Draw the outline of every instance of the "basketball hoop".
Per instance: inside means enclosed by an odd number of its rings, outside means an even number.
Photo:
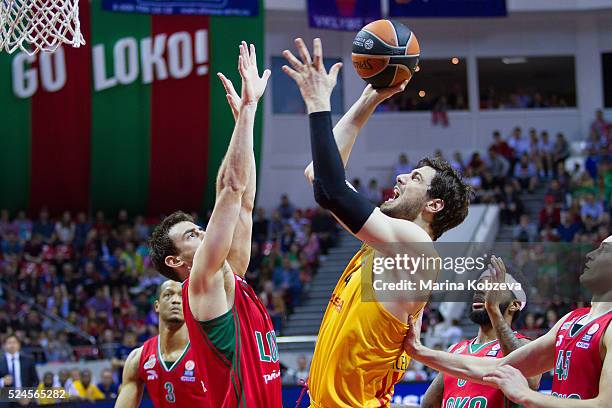
[[[53,52],[60,44],[67,44],[77,47],[86,44],[80,31],[78,0],[0,0],[0,52],[4,50],[8,53],[13,53],[17,48],[31,55],[41,51]]]

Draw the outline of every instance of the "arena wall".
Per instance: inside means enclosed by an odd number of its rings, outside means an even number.
[[[373,177],[383,186],[390,182],[392,165],[400,152],[406,152],[413,161],[439,147],[447,157],[458,149],[466,156],[476,150],[484,151],[490,142],[492,130],[499,129],[505,136],[516,126],[548,130],[552,135],[561,131],[572,141],[584,138],[595,110],[603,105],[601,53],[612,51],[612,11],[582,11],[578,12],[527,12],[515,13],[504,19],[477,20],[467,19],[423,19],[403,20],[418,34],[423,58],[465,57],[467,61],[469,111],[449,112],[449,127],[432,126],[430,112],[399,112],[376,114],[365,128],[354,149],[348,171],[348,178],[360,177],[363,184]],[[476,58],[488,56],[556,56],[575,55],[577,108],[529,109],[478,111],[479,96]],[[265,104],[264,140],[259,182],[259,204],[269,208],[277,204],[281,193],[287,192],[297,205],[309,205],[313,203],[311,191],[302,175],[304,167],[310,159],[309,136],[306,116],[302,114],[272,114],[273,83]],[[309,40],[317,36],[322,38],[326,56],[341,57],[345,64],[343,93],[345,109],[361,94],[364,84],[350,65],[350,48],[353,34],[309,29],[301,11],[294,5],[294,10],[269,10],[266,25],[266,58],[269,62],[273,56],[279,56],[283,49],[293,47],[293,38],[299,36]],[[608,118],[612,117],[612,109],[605,111]]]

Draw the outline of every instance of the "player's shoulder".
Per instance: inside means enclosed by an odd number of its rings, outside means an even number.
[[[557,326],[562,326],[565,328],[577,318],[586,315],[590,312],[590,308],[586,307],[582,308],[578,308],[574,309],[567,313],[557,322]]]
[[[126,360],[126,364],[134,362],[138,363],[140,360],[144,352],[145,348],[145,346],[143,345],[132,350],[129,354]]]
[[[450,346],[447,351],[450,353],[460,353],[467,349],[467,348],[469,344],[473,339],[464,339]]]
[[[140,364],[143,354],[144,347],[140,345],[140,347],[133,349],[129,354],[126,360],[123,373],[124,379],[136,379],[139,375],[139,370]]]

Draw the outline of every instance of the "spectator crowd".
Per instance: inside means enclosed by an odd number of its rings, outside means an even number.
[[[93,217],[83,212],[52,214],[43,209],[33,218],[25,211],[0,210],[0,332],[19,341],[21,347],[39,363],[107,359],[113,362],[111,369],[104,370],[94,383],[91,371],[76,369],[44,374],[38,388],[63,387],[74,398],[86,400],[104,399],[116,395],[121,367],[129,352],[157,332],[158,319],[153,309],[154,292],[163,279],[152,267],[149,259],[147,241],[151,229],[160,219],[131,216],[123,209],[112,220],[99,210]],[[581,253],[581,244],[594,246],[610,234],[612,179],[612,127],[598,110],[591,125],[581,161],[570,160],[571,146],[563,133],[551,135],[545,130],[514,128],[507,136],[496,130],[486,152],[475,151],[466,160],[458,150],[448,159],[452,166],[460,171],[474,190],[473,203],[499,204],[501,224],[512,228],[512,243],[509,266],[536,277],[529,287],[539,289],[527,295],[532,300],[515,327],[531,337],[538,337],[571,309],[584,304],[582,297],[565,296],[554,277],[562,275],[575,287],[581,271],[563,266],[580,264],[563,261],[566,252]],[[337,224],[323,209],[297,209],[285,194],[269,216],[263,208],[257,208],[254,215],[251,257],[246,276],[268,310],[277,331],[281,334],[288,315],[304,300],[321,261],[337,240]],[[422,330],[435,340],[433,347],[443,349],[462,338],[463,332],[459,321],[445,322],[436,305],[429,304],[425,310]],[[359,179],[352,180],[352,185],[377,205],[393,194],[392,187],[398,174],[409,173],[415,166],[403,152],[392,169],[393,181],[381,183],[372,177],[364,186]],[[287,369],[283,376],[284,383],[296,383],[307,370],[306,356],[300,356],[297,369]],[[434,373],[413,363],[404,380],[430,380]],[[544,194],[536,214],[530,213],[523,200],[533,194]],[[202,218],[194,213],[196,220],[205,225],[211,213]],[[544,297],[542,287],[555,295]],[[547,250],[557,244],[558,252]],[[438,149],[434,155],[442,157],[443,153]]]
[[[112,220],[99,210],[92,218],[83,212],[75,214],[65,212],[55,217],[43,208],[34,219],[23,210],[12,214],[4,208],[0,215],[0,334],[18,340],[25,353],[32,355],[37,363],[108,359],[113,362],[112,370],[97,374],[99,383],[93,383],[91,372],[75,370],[54,374],[45,372],[40,387],[62,386],[75,398],[93,399],[105,398],[115,393],[123,363],[130,351],[157,333],[158,318],[153,307],[155,289],[164,280],[153,268],[149,258],[147,242],[151,229],[160,219],[139,216],[131,217],[122,209]],[[258,208],[254,216],[251,260],[245,275],[268,309],[277,331],[281,335],[288,314],[307,296],[310,284],[321,260],[337,239],[337,225],[324,209],[297,209],[284,194],[277,208],[268,216],[263,208]],[[200,224],[206,224],[211,212],[202,218],[192,214]]]

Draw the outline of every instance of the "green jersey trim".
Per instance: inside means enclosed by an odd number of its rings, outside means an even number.
[[[168,362],[164,360],[162,356],[161,347],[159,339],[158,338],[157,345],[157,352],[158,358],[163,369],[167,372],[169,372],[173,370],[181,361],[185,356],[190,347],[190,343],[188,342],[178,359],[173,362]],[[169,369],[168,365],[170,365]]]
[[[221,359],[226,365],[230,366],[234,360],[236,352],[236,325],[234,317],[233,307],[222,315],[207,321],[197,321],[204,332],[209,345],[213,350]]]

